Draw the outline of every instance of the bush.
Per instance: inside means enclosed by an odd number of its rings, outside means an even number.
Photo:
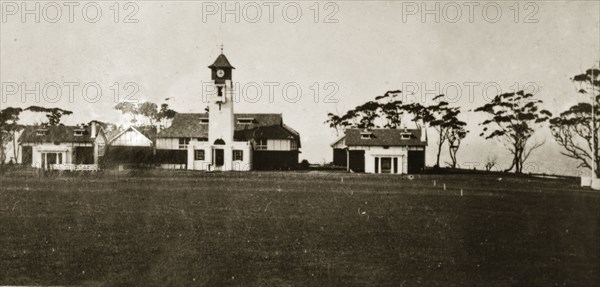
[[[305,159],[301,161],[299,165],[299,169],[302,170],[308,170],[310,165],[310,163]]]

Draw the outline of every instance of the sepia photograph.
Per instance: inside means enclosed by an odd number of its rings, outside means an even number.
[[[600,0],[405,1],[367,0],[215,1],[173,0],[0,0],[0,286],[9,286],[431,286],[600,286]]]

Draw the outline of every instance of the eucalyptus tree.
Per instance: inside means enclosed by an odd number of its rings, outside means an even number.
[[[457,154],[460,147],[462,141],[466,136],[468,132],[465,128],[466,127],[466,123],[457,119],[457,117],[454,117],[449,121],[446,136],[448,143],[448,149],[451,160],[450,165],[453,169],[457,167]]]
[[[530,141],[536,129],[542,126],[552,115],[549,111],[541,109],[542,100],[534,99],[534,95],[520,91],[516,92],[499,94],[493,98],[490,102],[474,110],[486,114],[490,117],[481,123],[484,127],[483,132],[479,135],[488,139],[498,139],[510,153],[512,157],[512,162],[507,171],[514,169],[515,173],[522,173],[523,166],[533,151],[542,146],[545,142],[532,142]]]
[[[572,81],[580,86],[579,93],[590,97],[592,104],[587,101],[577,103],[550,120],[550,126],[554,139],[563,149],[561,154],[579,161],[579,167],[587,168],[595,170],[596,176],[600,178],[600,160],[598,157],[598,130],[600,126],[599,108],[600,100],[600,69],[595,68],[591,68],[582,73],[573,77]],[[591,114],[594,109],[594,115]],[[591,107],[593,102],[594,108]]]
[[[59,108],[49,108],[37,106],[31,106],[27,108],[24,110],[39,113],[45,113],[48,120],[45,124],[46,124],[50,126],[57,126],[61,124],[61,120],[63,116],[69,115],[73,114],[73,112],[68,110],[66,110]]]
[[[18,154],[18,150],[17,139],[16,134],[21,127],[18,123],[20,114],[23,110],[20,108],[7,107],[7,108],[0,110],[0,164],[4,164],[6,157],[5,145],[12,141],[14,149],[13,150],[13,155],[16,160]]]

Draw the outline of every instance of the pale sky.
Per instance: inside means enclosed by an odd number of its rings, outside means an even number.
[[[476,6],[468,6],[471,2],[402,2],[368,1],[320,2],[318,8],[314,1],[293,2],[286,7],[287,14],[283,15],[285,2],[270,5],[254,2],[215,2],[173,1],[145,1],[126,6],[122,1],[117,9],[114,1],[97,2],[102,11],[94,24],[95,6],[88,4],[86,18],[82,14],[86,1],[73,6],[72,22],[65,2],[40,2],[39,24],[33,15],[24,14],[20,2],[2,2],[0,79],[3,84],[1,105],[26,107],[31,105],[58,106],[75,112],[64,119],[64,124],[76,124],[94,119],[124,124],[127,120],[115,110],[114,83],[119,83],[121,100],[129,93],[123,88],[129,81],[139,88],[133,99],[160,103],[166,98],[177,112],[202,112],[207,104],[202,102],[202,81],[210,81],[209,65],[216,59],[223,43],[225,55],[236,68],[232,77],[240,86],[238,94],[246,92],[235,106],[235,112],[282,113],[285,123],[300,132],[302,139],[301,159],[317,162],[331,161],[332,153],[329,145],[337,136],[324,123],[328,112],[343,112],[388,91],[417,85],[421,87],[416,96],[431,98],[445,87],[450,101],[463,108],[462,120],[468,121],[470,132],[459,152],[459,162],[464,166],[483,161],[488,154],[498,154],[502,168],[508,166],[510,159],[499,143],[479,137],[482,115],[466,112],[485,103],[485,93],[491,98],[497,93],[494,87],[499,86],[505,92],[516,87],[535,89],[537,96],[545,102],[544,107],[557,114],[582,99],[569,79],[600,61],[600,1],[546,1],[526,3],[504,2],[481,2]],[[546,125],[536,135],[537,141],[546,138],[546,145],[531,156],[531,171],[577,175],[576,164],[561,154]],[[40,83],[39,103],[31,93],[22,103],[22,88],[14,94],[9,92],[14,83],[32,90]],[[103,91],[98,98],[92,88],[87,90],[88,98],[97,98],[94,103],[82,97],[82,87],[93,82]],[[434,9],[436,3],[440,5],[438,22],[435,14],[421,15],[422,8]],[[427,165],[435,162],[435,149],[429,148]],[[76,85],[74,99],[69,100],[69,85]],[[56,95],[55,86],[61,87],[58,102],[50,102]],[[233,9],[233,14],[221,15],[222,8]],[[269,98],[269,85],[274,85],[273,102]],[[239,21],[235,19],[235,3],[239,4]],[[300,87],[303,94],[293,102],[297,95],[294,87]],[[57,7],[47,3],[57,3],[62,17],[56,18]],[[138,23],[123,23],[128,15]],[[256,86],[261,89],[261,99],[256,100]],[[332,92],[335,103],[324,100]],[[31,116],[24,114],[24,122],[35,120]],[[441,161],[450,160],[445,149]],[[34,9],[35,2],[27,2],[27,8]],[[473,86],[474,95],[469,96],[469,85]],[[431,135],[430,147],[438,140]],[[44,85],[49,94],[43,98]],[[302,14],[294,14],[298,6]],[[423,88],[431,91],[423,96]],[[270,6],[274,13],[269,20]]]

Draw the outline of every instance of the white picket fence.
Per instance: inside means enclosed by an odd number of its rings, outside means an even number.
[[[97,164],[54,164],[50,166],[50,169],[54,170],[69,171],[99,171],[99,168]]]

